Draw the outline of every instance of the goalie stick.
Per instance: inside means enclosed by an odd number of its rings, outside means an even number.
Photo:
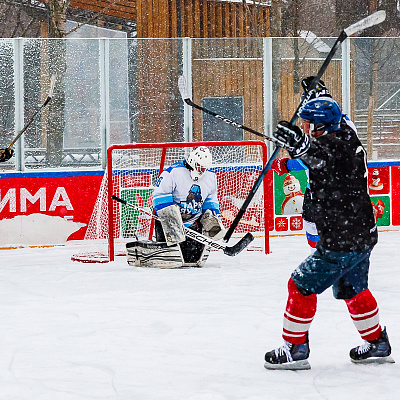
[[[223,251],[226,255],[230,256],[234,256],[238,254],[248,246],[254,239],[253,235],[249,232],[233,246],[222,245],[216,241],[204,235],[189,228],[184,227],[184,231],[186,236],[192,239],[212,248],[216,250]],[[137,210],[149,216],[154,219],[158,220],[158,217],[144,208],[134,204],[128,202],[112,194],[112,199],[119,202],[124,205]]]
[[[28,122],[10,143],[7,149],[9,150],[28,128],[33,122],[35,119],[48,104],[51,100],[53,96],[53,94],[56,78],[56,74],[52,74],[50,82],[50,87],[48,95],[46,99],[36,112],[33,115]]]
[[[294,124],[305,105],[315,91],[316,86],[328,66],[340,44],[348,37],[363,30],[381,23],[386,19],[386,11],[380,10],[361,20],[349,26],[341,32],[335,42],[321,67],[311,83],[307,94],[303,100],[298,106],[290,121],[291,124]],[[228,229],[223,239],[224,243],[228,241],[239,223],[247,208],[254,196],[271,166],[272,162],[277,156],[282,145],[278,143],[273,153],[254,184],[238,213]],[[236,123],[215,113],[194,104],[190,99],[187,92],[181,92],[182,97],[187,97],[183,99],[188,105],[201,110],[227,123],[261,136],[266,136],[252,129]],[[185,80],[180,78],[182,88]],[[276,142],[276,140],[268,137],[268,140]],[[179,79],[178,84],[179,87]]]

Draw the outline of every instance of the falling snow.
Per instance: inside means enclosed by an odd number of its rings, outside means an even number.
[[[312,369],[308,371],[267,371],[263,366],[264,353],[280,345],[283,313],[286,302],[286,284],[291,272],[310,252],[304,236],[271,238],[272,254],[245,251],[233,258],[213,251],[205,268],[173,270],[131,268],[123,257],[110,264],[83,264],[71,261],[70,256],[76,250],[71,246],[36,249],[3,250],[0,283],[2,298],[0,305],[1,324],[0,359],[0,399],[35,400],[150,399],[221,400],[244,399],[248,400],[281,399],[311,400],[318,399],[361,399],[392,398],[393,389],[400,385],[400,328],[398,308],[400,301],[400,271],[396,255],[400,236],[400,232],[383,232],[371,258],[370,288],[379,303],[382,324],[386,324],[397,364],[377,365],[353,365],[347,356],[350,348],[362,343],[343,302],[334,299],[329,289],[319,297],[318,310],[310,331],[311,354],[309,359]]]

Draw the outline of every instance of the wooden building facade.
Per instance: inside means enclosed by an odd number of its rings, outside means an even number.
[[[182,71],[182,40],[160,40],[160,38],[192,38],[192,77],[193,101],[200,105],[204,99],[221,98],[241,98],[243,106],[241,123],[263,133],[264,123],[262,37],[269,37],[269,2],[245,3],[238,1],[194,0],[122,0],[115,2],[111,0],[73,0],[71,6],[81,9],[136,21],[137,43],[135,50],[137,63],[129,80],[137,83],[135,90],[130,89],[135,116],[133,140],[145,142],[182,141],[182,104],[177,86],[177,80]],[[279,85],[276,102],[280,118],[290,118],[296,108],[302,91],[299,87],[298,77],[314,75],[322,61],[304,60],[297,64],[297,74],[294,61],[287,58],[281,62]],[[333,96],[341,102],[341,62],[333,60],[324,76],[325,81]],[[193,124],[193,140],[197,141],[204,140],[202,114],[195,109]],[[243,139],[258,139],[253,135],[244,132]],[[219,38],[219,41],[206,41],[201,38]],[[227,39],[223,44],[224,38],[237,38],[237,40]]]
[[[138,40],[135,48],[137,63],[129,80],[136,83],[135,89],[129,88],[135,120],[132,126],[134,141],[146,142],[181,141],[183,137],[182,104],[177,86],[177,80],[182,71],[182,40],[175,39],[189,37],[195,39],[207,38],[252,38],[269,36],[269,6],[265,3],[244,3],[239,1],[191,0],[122,0],[117,2],[88,0],[73,0],[70,6],[89,11],[99,12],[116,17],[136,20],[137,36]],[[214,44],[203,41],[193,41],[192,79],[194,99],[200,102],[204,98],[233,96],[238,97],[243,96],[243,110],[244,122],[263,131],[262,66],[261,60],[255,60],[255,47],[251,42],[245,43],[243,39],[239,39],[234,49],[223,51],[215,50],[223,45],[222,41]],[[201,117],[200,112],[195,112],[193,139],[197,141],[203,140]],[[217,61],[226,56],[229,52],[229,61]],[[176,40],[160,40],[160,38],[172,38]],[[252,60],[245,61],[246,56]]]
[[[101,13],[118,18],[136,21],[138,38],[172,38],[181,37],[204,38],[240,37],[264,37],[269,35],[269,9],[268,2],[249,2],[244,5],[242,1],[228,0],[118,0],[72,0],[70,7],[94,13]]]

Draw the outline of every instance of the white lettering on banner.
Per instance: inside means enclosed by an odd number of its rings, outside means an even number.
[[[64,206],[69,210],[73,210],[73,208],[69,198],[66,191],[64,187],[58,187],[55,194],[53,198],[53,200],[50,206],[49,211],[53,211],[59,206]],[[59,198],[63,198],[60,201]]]
[[[34,204],[39,200],[40,211],[45,212],[47,207],[46,188],[42,186],[35,194],[31,194],[27,188],[20,188],[19,192],[20,196],[20,211],[21,213],[29,211],[27,202]],[[49,208],[48,211],[55,211],[57,207],[66,207],[67,210],[74,210],[71,202],[65,188],[63,187],[57,187]],[[4,210],[7,204],[9,204],[9,213],[17,213],[17,188],[10,188],[2,198],[0,189],[0,213]]]
[[[26,212],[27,210],[27,200],[32,204],[36,203],[36,201],[40,199],[40,211],[46,211],[46,188],[42,187],[33,195],[25,188],[21,188],[20,191],[20,211],[22,212]]]
[[[9,211],[12,212],[16,212],[16,189],[14,188],[10,188],[12,189],[9,189],[4,197],[0,202],[0,213],[8,202],[9,202]],[[0,200],[1,198],[1,190],[0,192]]]

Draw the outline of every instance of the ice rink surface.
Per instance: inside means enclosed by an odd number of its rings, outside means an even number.
[[[334,299],[330,288],[319,297],[318,310],[310,331],[310,362],[312,369],[307,371],[267,371],[263,366],[264,353],[282,344],[281,331],[287,292],[286,286],[290,273],[310,252],[304,236],[271,238],[271,254],[245,251],[233,258],[213,251],[205,268],[176,270],[142,269],[129,266],[124,257],[110,264],[84,264],[70,261],[74,246],[48,248],[1,250],[0,287],[0,400],[99,400],[106,399],[141,400],[225,400],[242,399],[251,400],[292,399],[296,400],[335,399],[394,399],[400,383],[400,267],[399,262],[400,232],[382,232],[371,259],[370,288],[379,303],[382,324],[387,326],[396,364],[374,365],[353,365],[348,356],[350,348],[362,343],[343,302]]]

